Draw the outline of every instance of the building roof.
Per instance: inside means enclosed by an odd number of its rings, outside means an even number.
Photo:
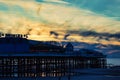
[[[73,46],[70,42],[65,46],[68,47],[73,47]]]

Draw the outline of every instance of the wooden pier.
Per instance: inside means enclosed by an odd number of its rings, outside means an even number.
[[[86,58],[88,57],[74,56],[5,56],[7,57],[0,56],[0,77],[47,77],[47,76],[51,77],[62,76],[72,75],[76,74],[74,72],[75,69],[86,68],[105,68],[106,66],[106,62],[105,58],[95,58],[93,57],[89,58],[91,57]]]

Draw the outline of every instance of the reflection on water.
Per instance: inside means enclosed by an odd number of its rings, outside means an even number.
[[[107,58],[107,64],[116,65],[120,65],[120,61],[119,63],[120,59],[120,58]]]

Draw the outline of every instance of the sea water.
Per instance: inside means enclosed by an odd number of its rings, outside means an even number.
[[[115,65],[120,66],[120,58],[107,58],[107,64],[110,65],[117,66]]]

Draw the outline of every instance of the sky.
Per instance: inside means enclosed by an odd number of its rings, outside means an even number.
[[[5,33],[25,34],[29,34],[29,39],[38,40],[51,40],[64,41],[62,40],[69,41],[80,41],[90,43],[94,43],[111,44],[120,45],[120,38],[119,40],[120,34],[120,7],[120,0],[13,0],[0,0],[0,32]]]

